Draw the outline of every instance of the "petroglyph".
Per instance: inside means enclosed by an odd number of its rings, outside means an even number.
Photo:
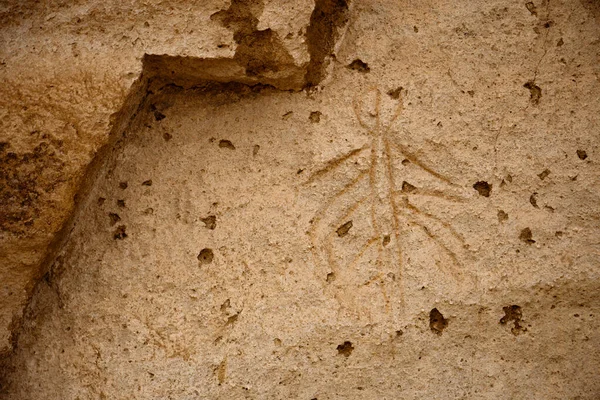
[[[402,279],[406,262],[406,238],[417,230],[435,244],[445,261],[437,264],[443,273],[460,280],[463,276],[460,259],[465,254],[466,244],[462,235],[445,220],[415,205],[410,199],[427,197],[454,203],[466,201],[463,188],[425,162],[399,140],[399,135],[392,127],[403,111],[403,89],[395,99],[391,113],[383,108],[381,90],[372,87],[365,95],[355,98],[353,105],[354,114],[360,126],[368,135],[368,144],[334,158],[312,172],[304,184],[313,185],[331,180],[346,181],[327,197],[312,219],[308,234],[311,241],[313,254],[319,273],[323,272],[323,277],[331,275],[338,277],[344,276],[344,271],[354,271],[368,264],[378,271],[361,285],[375,284],[379,286],[388,309],[390,294],[386,288],[386,283],[398,281],[399,299],[403,299]],[[407,182],[402,172],[407,168],[416,168],[430,178],[423,182]],[[351,258],[338,256],[336,249],[344,241],[356,248]],[[339,235],[339,227],[352,219],[354,228],[345,235]],[[366,104],[369,97],[372,101]]]

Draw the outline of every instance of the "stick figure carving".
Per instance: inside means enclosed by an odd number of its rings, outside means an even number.
[[[455,203],[467,200],[460,193],[462,188],[443,175],[427,165],[393,134],[392,126],[403,111],[403,91],[399,92],[396,103],[385,119],[380,90],[372,87],[362,99],[354,98],[353,109],[359,124],[367,133],[369,140],[366,145],[352,150],[327,162],[309,176],[303,185],[315,185],[325,183],[327,193],[324,204],[317,209],[308,232],[311,241],[313,254],[318,267],[326,266],[328,283],[334,280],[342,274],[360,270],[363,264],[369,262],[373,272],[369,278],[362,281],[362,285],[376,284],[380,286],[387,306],[390,298],[383,281],[402,280],[405,260],[404,240],[411,231],[418,229],[446,258],[444,272],[457,279],[461,279],[460,259],[466,248],[464,238],[445,220],[415,205],[410,198],[430,198],[434,200]],[[399,178],[400,168],[411,168],[418,171],[425,182],[408,182]],[[354,240],[345,257],[340,256],[337,250],[339,241]],[[348,234],[361,217],[365,222],[361,225],[363,230],[352,237]],[[373,97],[372,104],[364,104],[367,97]],[[427,188],[428,183],[434,183],[434,188]]]

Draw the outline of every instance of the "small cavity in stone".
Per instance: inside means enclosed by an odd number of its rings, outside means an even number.
[[[417,188],[413,185],[405,181],[403,181],[402,186],[402,192],[410,193],[415,191]]]
[[[346,341],[342,344],[337,346],[337,350],[339,355],[342,355],[346,357],[349,357],[354,349],[353,345],[350,341]]]
[[[203,248],[200,252],[197,257],[201,265],[202,264],[208,264],[212,263],[214,256],[212,249],[207,248]]]
[[[116,240],[122,240],[126,238],[128,236],[126,232],[126,226],[124,225],[119,225],[113,234],[113,238]]]
[[[534,192],[530,197],[530,199],[529,200],[531,205],[536,208],[539,208],[536,197],[537,196],[537,192]]]
[[[550,170],[546,169],[545,170],[541,172],[538,176],[541,180],[544,180],[551,172]]]
[[[448,321],[436,307],[430,311],[430,328],[432,332],[441,335],[443,331],[448,325]]]
[[[158,111],[154,111],[154,116],[156,121],[160,121],[167,117],[164,114],[157,110]]]
[[[392,99],[397,100],[399,99],[403,90],[403,87],[398,87],[398,88],[390,90],[387,93]]]
[[[528,244],[532,244],[536,242],[532,238],[532,233],[531,229],[527,227],[527,228],[522,229],[521,233],[520,231],[519,239],[524,242]]]
[[[110,214],[109,212],[109,216],[111,224],[110,225],[112,226],[116,224],[117,222],[121,221],[121,219],[119,215],[111,212]]]
[[[361,73],[366,73],[370,72],[370,68],[369,68],[368,64],[359,59],[356,59],[350,63],[347,67],[349,69],[357,71]]]
[[[318,111],[313,111],[312,113],[311,111],[309,118],[312,123],[319,123],[322,115],[322,113]]]
[[[335,280],[335,273],[331,272],[327,274],[326,278],[326,282],[331,282]]]
[[[384,235],[383,240],[382,242],[383,246],[387,246],[390,242],[391,238],[390,240],[390,235]]]
[[[493,186],[484,181],[477,181],[473,186],[473,187],[479,194],[480,195],[486,197],[490,197],[491,191]]]
[[[507,220],[509,218],[507,213],[502,210],[499,210],[497,216],[498,216],[498,220],[499,222],[503,222]]]
[[[200,218],[201,222],[203,222],[204,223],[206,228],[212,230],[214,230],[216,227],[216,216],[212,215],[210,215],[205,218]]]
[[[224,148],[232,150],[235,150],[235,147],[231,141],[227,140],[220,140],[218,145],[220,148]]]
[[[540,104],[539,103],[542,96],[542,89],[538,86],[532,81],[527,81],[523,86],[528,89],[529,89],[530,93],[530,102],[534,105]]]
[[[352,227],[353,225],[352,221],[348,221],[342,225],[336,230],[337,234],[339,237],[343,237],[347,235],[349,231]]]
[[[525,5],[528,10],[533,16],[537,16],[537,12],[535,4],[532,2],[527,2]]]
[[[521,333],[526,331],[527,329],[523,327],[520,323],[522,319],[522,311],[521,306],[515,305],[507,306],[502,308],[505,314],[500,320],[500,325],[505,325],[509,322],[513,321],[514,325],[511,329],[511,333],[516,336]]]

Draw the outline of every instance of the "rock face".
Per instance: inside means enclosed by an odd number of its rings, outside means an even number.
[[[0,366],[0,393],[8,399],[145,398],[497,398],[592,399],[600,397],[600,296],[600,205],[598,153],[600,114],[600,9],[592,2],[431,2],[400,5],[395,1],[346,2],[233,1],[153,3],[83,2],[73,5],[7,4],[2,15],[2,129],[0,133],[0,327],[6,356]]]
[[[312,15],[324,7],[320,2],[318,7],[311,1],[216,1],[149,2],[91,1],[44,4],[32,1],[5,2],[0,12],[2,45],[0,51],[1,111],[0,128],[0,299],[0,353],[10,348],[10,332],[18,330],[22,310],[35,284],[47,269],[45,257],[51,257],[61,229],[72,211],[84,181],[85,172],[93,158],[123,132],[148,91],[148,82],[160,79],[180,85],[195,85],[207,80],[272,85],[280,89],[301,89],[309,78],[306,74],[312,56],[318,73],[326,58],[309,48],[306,38],[312,30],[322,30],[323,18]],[[336,15],[339,6],[331,8],[327,16]],[[337,31],[328,32],[332,41]]]

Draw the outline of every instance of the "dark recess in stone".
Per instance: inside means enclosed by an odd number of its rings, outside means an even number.
[[[224,148],[232,150],[235,150],[235,147],[231,141],[227,140],[220,140],[218,145],[220,148]]]
[[[126,230],[126,226],[124,225],[119,225],[113,234],[113,239],[118,240],[122,240],[129,236],[127,235]]]
[[[530,93],[530,102],[534,105],[538,105],[542,96],[542,89],[538,86],[536,85],[534,81],[527,81],[523,86],[528,89],[529,89]]]
[[[515,305],[507,306],[502,308],[505,314],[499,321],[501,325],[505,325],[513,320],[514,325],[511,329],[511,333],[516,336],[521,333],[526,331],[527,329],[520,324],[522,319],[522,311],[521,306]]]
[[[353,226],[353,222],[352,221],[348,221],[342,225],[336,230],[337,234],[339,237],[343,237],[346,236],[352,227]]]
[[[480,195],[486,197],[490,197],[491,191],[493,186],[484,181],[477,181],[473,186],[473,187],[479,194]]]
[[[353,345],[350,341],[346,341],[342,344],[337,346],[337,350],[339,355],[342,355],[346,357],[349,357],[354,349]]]
[[[110,223],[111,221],[111,226],[114,226],[117,222],[121,221],[121,219],[119,215],[111,212],[110,214],[109,212]]]
[[[350,63],[347,67],[349,69],[357,71],[361,73],[369,73],[370,71],[368,64],[359,59],[356,59]]]
[[[314,9],[311,15],[310,23],[307,29],[306,36],[310,61],[305,77],[306,85],[309,87],[318,85],[326,75],[326,71],[331,59],[335,57],[333,53],[336,41],[339,39],[340,32],[347,23],[349,18],[348,1],[342,0],[316,0]]]
[[[318,123],[320,122],[320,118],[322,114],[321,112],[317,111],[313,111],[312,113],[311,111],[309,118],[312,123]]]
[[[497,216],[498,216],[498,220],[499,222],[503,222],[507,220],[508,220],[509,217],[507,213],[502,210],[499,210]]]
[[[537,192],[534,192],[530,197],[530,199],[529,200],[531,205],[536,208],[540,208],[539,207],[537,203],[537,200],[536,195],[537,197]]]
[[[385,235],[383,236],[383,240],[382,242],[383,246],[387,246],[390,243],[391,239],[390,235]]]
[[[201,265],[202,264],[209,264],[213,262],[214,256],[212,249],[207,248],[203,248],[200,252],[197,257]]]
[[[547,169],[543,170],[538,176],[541,180],[544,180],[549,174],[550,176],[551,171]]]
[[[443,331],[448,325],[448,321],[437,308],[433,308],[430,312],[429,316],[430,320],[430,328],[432,332],[441,335]]]
[[[520,240],[528,244],[532,244],[536,242],[532,238],[532,233],[531,229],[527,227],[521,230],[519,237]]]
[[[216,227],[216,216],[212,215],[210,215],[205,218],[200,218],[201,222],[203,222],[204,223],[206,228],[212,230],[214,230]]]
[[[156,121],[160,121],[167,117],[165,115],[159,111],[154,111],[154,116]]]
[[[414,192],[417,188],[413,185],[405,181],[403,181],[402,184],[402,192],[411,193],[409,192]]]
[[[391,90],[390,89],[387,93],[391,98],[395,100],[399,100],[403,90],[404,90],[403,87],[398,87],[398,88]]]

